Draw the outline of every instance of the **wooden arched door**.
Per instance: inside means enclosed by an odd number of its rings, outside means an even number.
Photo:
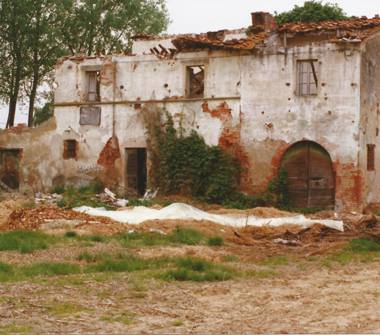
[[[303,141],[294,144],[286,151],[282,159],[281,168],[287,172],[287,184],[290,204],[295,207],[300,208],[333,208],[335,201],[335,179],[330,154],[321,146],[315,142]]]

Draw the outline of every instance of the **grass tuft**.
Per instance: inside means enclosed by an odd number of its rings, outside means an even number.
[[[224,241],[222,237],[216,236],[214,237],[210,237],[207,242],[208,246],[222,246],[224,243]]]
[[[74,231],[68,231],[65,233],[65,237],[70,238],[75,238],[79,235]]]
[[[219,265],[211,263],[201,259],[187,257],[189,258],[181,258],[176,261],[177,268],[168,270],[163,274],[162,278],[166,280],[185,281],[193,281],[197,282],[210,281],[223,281],[231,279],[233,276],[233,270],[229,268]]]
[[[204,238],[204,236],[198,231],[194,229],[188,228],[181,228],[177,227],[168,238],[174,243],[189,245],[196,245],[201,243]]]

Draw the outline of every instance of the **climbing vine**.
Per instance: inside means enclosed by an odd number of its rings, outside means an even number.
[[[180,125],[178,131],[175,127],[172,116],[155,108],[144,108],[143,113],[144,122],[148,135],[148,146],[152,166],[150,178],[155,187],[159,187],[161,192],[165,194],[177,194],[193,196],[209,202],[218,203],[224,203],[236,193],[238,188],[241,168],[237,160],[218,146],[209,146],[197,132],[192,131],[188,135]]]

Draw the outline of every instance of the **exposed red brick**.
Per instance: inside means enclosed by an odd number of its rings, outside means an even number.
[[[111,137],[107,142],[105,146],[101,152],[97,163],[102,166],[106,168],[113,168],[115,165],[115,161],[121,157],[119,146],[119,143],[117,137]]]
[[[336,199],[341,203],[345,210],[361,211],[363,206],[364,184],[364,178],[361,171],[352,163],[350,164],[342,164],[338,161],[333,164],[334,169],[336,172]]]
[[[241,124],[234,126],[232,124],[232,117],[231,110],[226,102],[221,103],[218,107],[214,109],[210,109],[207,102],[204,102],[202,105],[203,112],[210,114],[214,118],[221,120],[223,124],[223,128],[222,133],[219,139],[219,146],[234,156],[239,162],[241,166],[242,170],[240,183],[242,191],[250,191],[251,180],[250,173],[250,164],[248,156],[241,144]]]

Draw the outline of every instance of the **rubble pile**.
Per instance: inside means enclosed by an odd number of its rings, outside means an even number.
[[[39,229],[43,225],[52,220],[80,220],[84,224],[92,224],[96,223],[103,224],[112,224],[113,222],[106,218],[97,218],[95,221],[94,218],[89,216],[85,214],[78,213],[71,210],[65,210],[55,206],[44,205],[37,208],[26,208],[18,209],[12,212],[9,217],[7,223],[6,228],[10,230],[16,230],[23,229],[30,230]]]

